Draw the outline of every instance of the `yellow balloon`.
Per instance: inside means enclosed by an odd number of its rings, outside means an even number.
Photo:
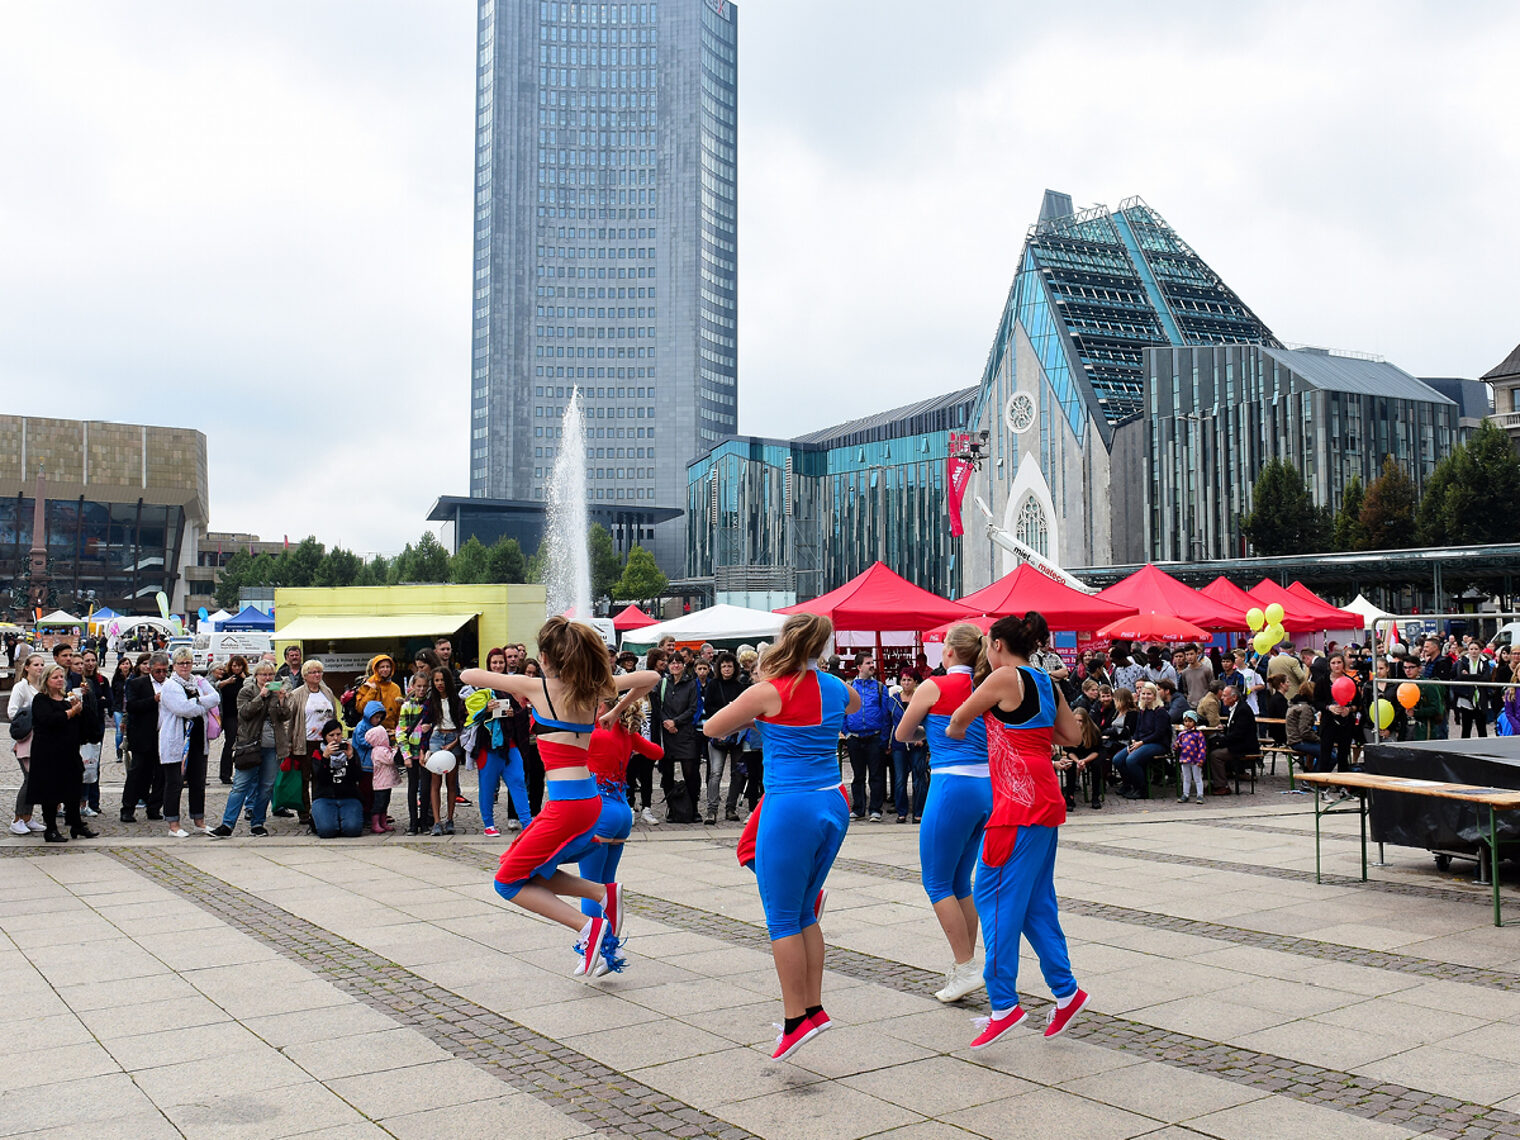
[[[1286,632],[1283,626],[1279,623],[1273,623],[1264,631],[1272,637],[1274,645],[1285,639]]]
[[[1265,631],[1261,631],[1256,634],[1253,640],[1253,646],[1258,654],[1265,655],[1272,649],[1276,642],[1269,633]]]
[[[1378,727],[1382,730],[1387,730],[1394,720],[1395,712],[1393,705],[1385,699],[1379,699],[1374,702],[1373,709]]]
[[[1266,623],[1266,618],[1262,610],[1258,608],[1252,608],[1246,612],[1246,621],[1251,631],[1260,631]]]
[[[1282,605],[1274,602],[1267,606],[1265,612],[1265,617],[1268,623],[1275,625],[1279,625],[1283,620],[1285,616],[1285,611]]]

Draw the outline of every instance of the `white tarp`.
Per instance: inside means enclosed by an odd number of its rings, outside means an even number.
[[[1363,626],[1365,630],[1373,627],[1374,621],[1392,616],[1372,603],[1363,595],[1359,593],[1352,602],[1341,608],[1360,615],[1364,618]]]
[[[775,640],[787,616],[767,611],[720,604],[681,617],[627,632],[623,640],[624,645],[653,646],[666,636],[673,636],[678,642]]]

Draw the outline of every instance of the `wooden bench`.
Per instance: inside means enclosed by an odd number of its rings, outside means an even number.
[[[1275,776],[1277,759],[1280,755],[1286,761],[1290,792],[1296,791],[1294,764],[1299,755],[1293,749],[1285,744],[1278,744],[1268,735],[1263,735],[1259,732],[1260,751],[1264,760],[1269,759],[1271,765],[1270,774]],[[1264,725],[1271,727],[1276,726],[1285,728],[1285,718],[1256,717],[1258,728]]]
[[[1324,789],[1331,787],[1350,789],[1357,792],[1361,843],[1361,881],[1367,881],[1367,805],[1369,795],[1378,791],[1464,801],[1480,806],[1480,826],[1487,815],[1487,842],[1494,921],[1494,926],[1502,926],[1496,815],[1500,810],[1520,810],[1520,790],[1514,790],[1381,775],[1361,772],[1317,773],[1303,772],[1298,779],[1315,787],[1315,811],[1316,882],[1321,882],[1320,821],[1323,815],[1342,813],[1343,809],[1324,805]]]

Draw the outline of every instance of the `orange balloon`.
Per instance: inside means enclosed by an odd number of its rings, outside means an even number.
[[[1420,700],[1420,691],[1418,685],[1410,682],[1404,682],[1397,688],[1396,695],[1399,702],[1407,711],[1413,709]]]

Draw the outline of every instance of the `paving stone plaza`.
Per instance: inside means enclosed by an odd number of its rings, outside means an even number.
[[[5,1135],[238,1138],[688,1136],[932,1140],[956,1137],[1520,1137],[1520,891],[1506,883],[1507,928],[1493,928],[1488,893],[1462,864],[1441,875],[1425,852],[1395,848],[1361,885],[1355,814],[1326,820],[1325,884],[1316,885],[1310,797],[1286,795],[1270,780],[1257,793],[1194,807],[1160,800],[1098,812],[1080,808],[1063,830],[1056,876],[1075,972],[1094,1000],[1068,1034],[1047,1043],[1032,1024],[979,1053],[967,1050],[984,995],[949,1008],[934,1000],[948,956],[918,881],[917,827],[855,823],[828,886],[826,1004],[836,1026],[781,1065],[769,1061],[781,1008],[753,878],[735,862],[736,826],[636,828],[624,858],[629,968],[590,985],[575,978],[567,933],[501,903],[489,882],[504,840],[483,838],[464,807],[459,836],[318,841],[284,830],[266,839],[171,839],[100,816],[102,838],[53,848],[25,838],[0,843],[0,976],[4,981],[0,1122]],[[1025,960],[1020,986],[1040,1028],[1048,999],[1032,957]]]

